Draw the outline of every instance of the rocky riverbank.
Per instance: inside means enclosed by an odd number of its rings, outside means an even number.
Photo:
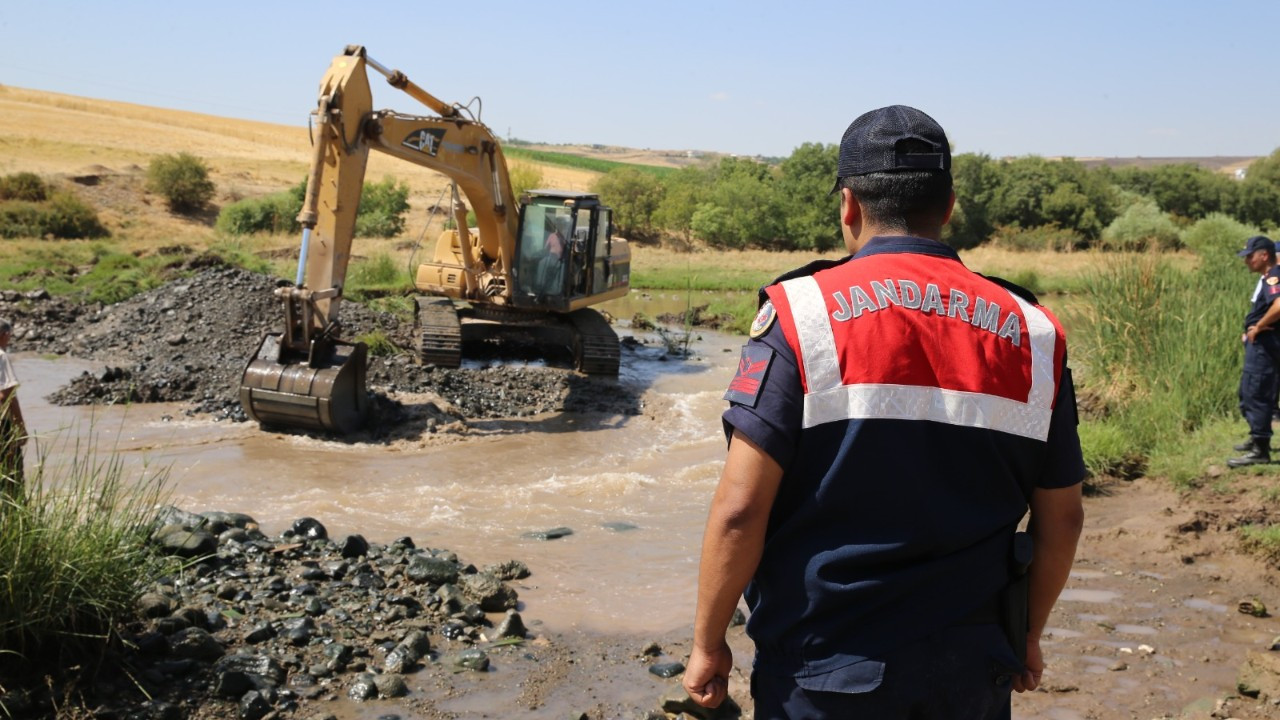
[[[454,718],[441,703],[472,691],[467,677],[499,673],[507,680],[494,682],[493,694],[531,709],[543,704],[542,694],[577,661],[573,653],[523,619],[516,583],[530,577],[530,568],[519,559],[478,568],[444,548],[420,548],[407,536],[382,545],[355,534],[331,538],[320,520],[301,517],[278,537],[266,537],[250,515],[222,512],[189,513],[170,507],[160,513],[151,539],[158,550],[182,561],[184,568],[148,587],[137,603],[137,619],[123,624],[102,665],[87,662],[52,682],[36,675],[0,696],[0,706],[14,718],[90,717],[105,720],[242,719],[300,718],[318,720],[350,716],[343,708],[381,701],[390,709],[378,718]],[[677,682],[684,665],[665,655],[658,643],[637,648],[635,672],[664,680],[668,691],[656,686],[646,718],[738,716],[736,705],[708,715],[685,700]],[[584,692],[576,717],[605,717]]]
[[[272,291],[284,281],[198,257],[188,262],[191,276],[142,293],[116,304],[79,303],[41,291],[0,293],[0,314],[15,324],[13,350],[59,354],[103,362],[102,370],[82,375],[52,395],[51,401],[63,405],[162,402],[188,402],[187,413],[234,421],[246,421],[237,390],[244,367],[265,334],[282,321],[282,310]],[[346,301],[341,308],[344,337],[349,339],[378,333],[401,351],[372,359],[368,374],[373,412],[363,439],[374,441],[386,438],[409,417],[422,419],[427,432],[465,432],[469,422],[563,411],[591,411],[633,415],[641,411],[640,390],[609,378],[583,376],[563,367],[512,365],[450,369],[419,365],[412,357],[415,332],[411,321]],[[623,354],[635,352],[637,341],[623,337]],[[416,396],[411,408],[399,398]]]

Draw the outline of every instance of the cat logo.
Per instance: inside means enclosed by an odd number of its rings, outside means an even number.
[[[436,157],[446,130],[441,129],[420,129],[414,131],[405,138],[402,145]]]

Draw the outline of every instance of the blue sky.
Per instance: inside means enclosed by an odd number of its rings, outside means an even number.
[[[943,123],[957,151],[1005,155],[1148,156],[1265,155],[1280,146],[1280,3],[1261,0],[1020,2],[803,2],[625,2],[397,2],[179,2],[16,0],[0,4],[0,84],[303,126],[330,58],[349,43],[366,45],[371,56],[449,102],[483,98],[483,120],[499,135],[556,143],[576,142],[785,156],[803,142],[835,143],[855,115],[894,102],[920,107]],[[413,113],[426,111],[375,76],[375,105]]]

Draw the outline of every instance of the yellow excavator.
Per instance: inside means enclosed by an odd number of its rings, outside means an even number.
[[[341,339],[339,309],[370,148],[437,171],[451,179],[453,229],[445,229],[436,241],[433,258],[416,269],[418,350],[422,362],[448,367],[460,366],[463,344],[513,332],[545,345],[559,345],[571,351],[579,372],[616,376],[619,362],[618,338],[602,315],[588,306],[625,295],[629,289],[630,251],[626,240],[611,235],[611,211],[591,193],[534,189],[515,199],[500,142],[465,106],[439,101],[402,74],[372,60],[362,46],[348,46],[332,63],[322,81],[314,121],[314,153],[299,221],[303,229],[296,283],[274,290],[284,306],[283,332],[266,335],[244,369],[239,396],[247,414],[262,425],[307,428],[345,434],[361,428],[368,410],[366,386],[367,347]],[[367,67],[436,114],[420,116],[373,109]],[[468,202],[474,213],[476,227],[468,227]]]

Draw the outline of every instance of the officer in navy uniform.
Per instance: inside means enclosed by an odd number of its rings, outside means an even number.
[[[1280,270],[1276,263],[1275,244],[1265,236],[1253,236],[1238,253],[1250,270],[1261,275],[1253,296],[1253,303],[1245,318],[1242,338],[1245,348],[1245,358],[1239,389],[1240,408],[1249,426],[1250,437],[1245,443],[1235,446],[1236,450],[1245,451],[1244,455],[1227,459],[1230,468],[1270,462],[1271,422],[1276,405],[1277,393],[1280,389],[1280,337],[1274,330],[1280,317]]]
[[[722,418],[730,447],[704,533],[693,644],[683,687],[701,706],[716,707],[726,698],[733,661],[724,633],[742,593],[751,611],[746,630],[757,648],[750,681],[756,718],[1008,719],[1011,692],[1035,689],[1045,667],[1038,640],[1071,568],[1083,518],[1080,483],[1085,474],[1076,427],[1075,401],[1062,327],[1026,290],[970,272],[940,236],[954,206],[948,138],[933,118],[911,107],[891,106],[860,115],[842,136],[835,193],[840,194],[840,225],[850,257],[795,270],[762,291],[763,301],[726,397],[732,403]],[[1011,557],[1014,546],[1023,548],[1031,567],[1019,585]],[[1032,550],[1014,532],[1029,507]],[[1010,600],[1015,586],[1023,589],[1021,605]]]

